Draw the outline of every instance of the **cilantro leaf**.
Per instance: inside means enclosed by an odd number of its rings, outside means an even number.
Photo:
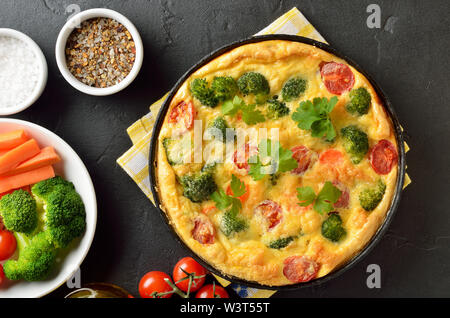
[[[255,160],[255,157],[256,157],[256,162],[249,165],[249,172],[248,174],[256,181],[263,179],[265,175],[262,171],[263,169],[262,170],[263,165],[258,156],[253,156],[252,155],[252,160]],[[250,157],[249,160],[250,162]]]
[[[232,175],[231,188],[233,193],[233,197],[228,195],[221,189],[216,190],[210,197],[216,204],[216,207],[220,210],[225,211],[222,215],[220,226],[221,231],[227,236],[245,230],[248,226],[247,221],[240,216],[239,217],[239,213],[242,208],[242,203],[237,197],[242,195],[246,192],[245,184],[238,179],[235,175]]]
[[[260,110],[256,110],[256,105],[252,104],[248,104],[250,105],[241,106],[242,116],[243,121],[248,125],[253,125],[258,123],[263,122],[266,120],[264,116]]]
[[[285,149],[280,146],[279,149],[279,157],[278,168],[278,172],[286,172],[294,169],[298,167],[298,162],[291,156],[293,155],[291,150],[287,149]]]
[[[236,198],[232,198],[232,205],[230,210],[229,211],[233,216],[237,216],[242,207],[242,204],[240,200]]]
[[[246,190],[245,183],[240,181],[239,178],[237,178],[233,173],[230,186],[233,194],[233,197],[236,198],[241,196],[245,194]]]
[[[224,210],[228,208],[232,203],[232,198],[225,193],[222,189],[219,189],[212,193],[210,197],[216,204],[216,207],[220,210]]]
[[[297,204],[304,207],[305,207],[313,203],[316,198],[316,196],[313,189],[312,188],[308,186],[309,187],[305,187],[297,188],[297,193],[298,193],[297,197],[301,202]]]
[[[266,120],[264,116],[260,110],[256,109],[256,105],[252,104],[247,105],[239,96],[235,96],[233,100],[229,100],[225,101],[222,105],[221,111],[223,115],[227,115],[232,116],[236,115],[238,111],[241,111],[243,121],[248,125],[253,125],[262,122]]]
[[[342,194],[342,192],[330,182],[327,180],[318,195],[316,196],[313,189],[310,187],[305,187],[297,188],[298,195],[297,196],[300,201],[299,206],[307,206],[314,203],[313,208],[320,214],[326,213],[330,212],[334,210],[334,205],[339,199]]]
[[[238,198],[246,192],[246,188],[244,182],[241,182],[233,173],[231,184],[230,186],[232,190],[233,194],[232,196],[227,195],[224,190],[220,189],[216,190],[215,192],[211,194],[210,198],[216,203],[216,207],[220,210],[227,210],[231,205],[230,212],[237,215],[237,214],[242,207],[241,202]]]
[[[314,98],[313,101],[308,100],[301,102],[299,106],[291,117],[297,124],[300,129],[307,130],[311,130],[312,135],[313,137],[324,138],[328,141],[331,141],[337,136],[329,115],[338,101],[336,95],[329,100],[326,98]]]
[[[331,112],[334,108],[338,101],[338,98],[335,96],[334,96],[327,102],[329,103],[325,103],[325,110],[327,113],[331,113]],[[323,101],[326,100],[324,97]]]
[[[321,120],[320,114],[317,113],[315,108],[312,102],[308,100],[309,101],[304,101],[299,104],[301,105],[297,108],[296,112],[293,113],[292,118],[294,121],[298,123],[298,127],[302,129],[307,130],[311,129],[311,125],[315,122]]]
[[[222,105],[221,111],[223,115],[225,115],[234,116],[240,108],[242,104],[245,104],[243,100],[237,96],[235,96],[233,100],[229,100],[225,101]]]
[[[333,204],[337,202],[340,197],[342,193],[338,188],[334,186],[331,182],[327,181],[324,185],[322,189],[317,196],[314,206],[314,209],[321,214],[330,212],[334,209]]]
[[[292,157],[292,153],[290,150],[282,148],[279,142],[274,142],[272,146],[272,142],[269,138],[268,140],[262,140],[258,147],[259,151],[259,155],[257,155],[255,161],[255,156],[252,156],[248,161],[250,169],[249,170],[249,175],[255,180],[261,180],[266,175],[270,175],[275,174],[278,172],[286,172],[291,170],[297,168],[298,162]],[[272,149],[276,151],[275,153],[272,153]],[[262,158],[263,153],[266,157]]]

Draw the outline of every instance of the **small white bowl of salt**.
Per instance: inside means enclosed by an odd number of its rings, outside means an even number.
[[[12,29],[0,28],[0,116],[15,114],[27,108],[31,105],[39,98],[43,91],[47,82],[48,70],[46,60],[39,46],[29,37],[23,33]]]

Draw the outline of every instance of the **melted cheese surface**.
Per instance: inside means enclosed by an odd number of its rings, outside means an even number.
[[[191,81],[195,78],[205,78],[210,84],[215,76],[230,76],[237,79],[246,72],[252,71],[264,74],[270,85],[270,95],[280,95],[284,83],[292,77],[300,76],[308,81],[306,92],[296,100],[286,103],[290,110],[289,116],[256,124],[251,128],[279,128],[279,142],[283,148],[290,149],[301,144],[318,154],[332,147],[345,155],[342,161],[331,166],[315,160],[308,170],[301,176],[287,172],[282,174],[273,186],[267,177],[258,181],[240,170],[230,161],[217,165],[214,175],[215,182],[219,188],[226,190],[230,183],[232,174],[237,175],[249,188],[249,198],[243,204],[240,213],[248,220],[249,226],[247,230],[228,237],[219,230],[223,211],[213,208],[214,202],[210,200],[195,204],[183,195],[183,189],[177,178],[187,173],[199,171],[204,163],[191,163],[171,166],[168,162],[162,143],[163,139],[172,136],[176,125],[169,123],[167,115],[158,137],[157,168],[158,189],[163,209],[168,216],[177,233],[190,248],[202,258],[224,274],[267,285],[280,285],[293,284],[283,274],[283,260],[294,255],[305,255],[319,263],[320,267],[317,277],[322,277],[347,262],[365,246],[383,222],[391,202],[396,183],[397,165],[386,175],[378,175],[371,166],[368,155],[357,165],[352,163],[343,146],[341,138],[332,143],[311,136],[311,132],[298,128],[291,116],[301,101],[310,100],[316,97],[333,98],[323,83],[318,65],[323,61],[349,64],[335,56],[312,46],[296,42],[282,41],[266,41],[239,47],[217,58],[195,72],[180,88],[171,102],[169,111],[183,101],[193,101],[197,113],[195,119],[203,121],[203,131],[207,123],[222,115],[220,105],[214,108],[204,106],[192,96],[189,89]],[[355,77],[354,88],[365,87],[371,96],[371,105],[368,114],[358,117],[350,114],[344,109],[349,100],[348,91],[337,97],[339,101],[329,116],[337,132],[347,125],[356,125],[368,134],[370,148],[383,138],[397,146],[392,125],[375,91],[367,79],[355,69],[349,66]],[[318,194],[325,181],[337,180],[349,189],[349,207],[337,209],[348,234],[340,241],[335,244],[321,235],[321,224],[328,216],[319,214],[311,207],[299,207],[296,188],[310,185]],[[383,199],[373,211],[368,212],[361,208],[358,197],[359,192],[367,186],[375,184],[380,178],[387,186]],[[255,207],[267,198],[281,205],[283,218],[279,225],[268,231],[265,220],[254,213]],[[195,218],[208,219],[215,227],[214,244],[202,244],[192,237]],[[278,250],[266,247],[269,241],[286,236],[297,236],[287,247]],[[238,116],[225,116],[229,126],[236,128],[249,128]],[[248,103],[254,102],[254,96],[245,96],[244,100]],[[203,148],[212,142],[203,140]],[[193,135],[193,129],[184,133]]]

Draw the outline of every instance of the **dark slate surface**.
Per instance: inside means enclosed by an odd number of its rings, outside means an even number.
[[[296,5],[331,44],[356,61],[374,77],[389,96],[408,135],[411,149],[407,157],[408,171],[414,181],[404,193],[399,209],[387,234],[370,254],[356,266],[336,279],[316,288],[277,293],[275,297],[349,297],[450,296],[450,219],[448,209],[450,205],[448,164],[450,152],[449,85],[450,6],[448,1],[376,1],[382,9],[382,29],[369,29],[366,25],[366,6],[374,1],[222,1],[150,1],[2,0],[0,4],[0,26],[17,29],[31,36],[43,49],[49,65],[49,79],[45,92],[36,104],[22,113],[11,117],[28,120],[52,130],[68,142],[86,163],[95,184],[99,206],[97,232],[91,249],[81,268],[83,283],[98,281],[116,283],[136,295],[139,278],[149,270],[169,270],[185,252],[174,241],[156,211],[134,183],[114,161],[132,145],[125,132],[129,125],[147,112],[150,104],[162,96],[191,65],[212,50],[255,33]],[[131,19],[140,32],[145,46],[145,60],[140,74],[131,86],[116,95],[107,97],[92,97],[76,91],[61,76],[55,63],[54,48],[58,32],[68,17],[64,8],[71,3],[79,4],[82,9],[105,7],[119,11]],[[380,264],[382,273],[382,289],[366,288],[367,264]],[[69,291],[63,286],[49,297],[60,297]]]

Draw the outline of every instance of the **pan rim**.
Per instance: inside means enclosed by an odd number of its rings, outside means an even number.
[[[217,49],[204,57],[183,74],[170,91],[163,103],[156,117],[151,136],[149,155],[149,174],[150,188],[155,202],[155,206],[170,232],[177,242],[198,262],[212,273],[230,282],[260,289],[283,291],[294,290],[307,287],[318,286],[339,276],[354,266],[371,252],[385,234],[397,210],[400,200],[404,183],[406,164],[403,131],[397,116],[389,99],[384,92],[371,76],[364,71],[357,63],[328,44],[296,35],[280,35],[274,34],[270,35],[255,36],[233,42]],[[383,222],[367,244],[344,264],[338,268],[326,275],[308,282],[277,286],[264,285],[254,281],[250,281],[223,273],[205,261],[198,255],[184,242],[170,223],[169,216],[162,210],[157,187],[157,179],[155,173],[154,165],[157,148],[157,142],[160,130],[172,99],[181,86],[191,74],[216,58],[242,45],[272,40],[281,40],[304,43],[319,48],[344,60],[367,78],[379,97],[393,125],[399,153],[397,180],[393,197]]]

